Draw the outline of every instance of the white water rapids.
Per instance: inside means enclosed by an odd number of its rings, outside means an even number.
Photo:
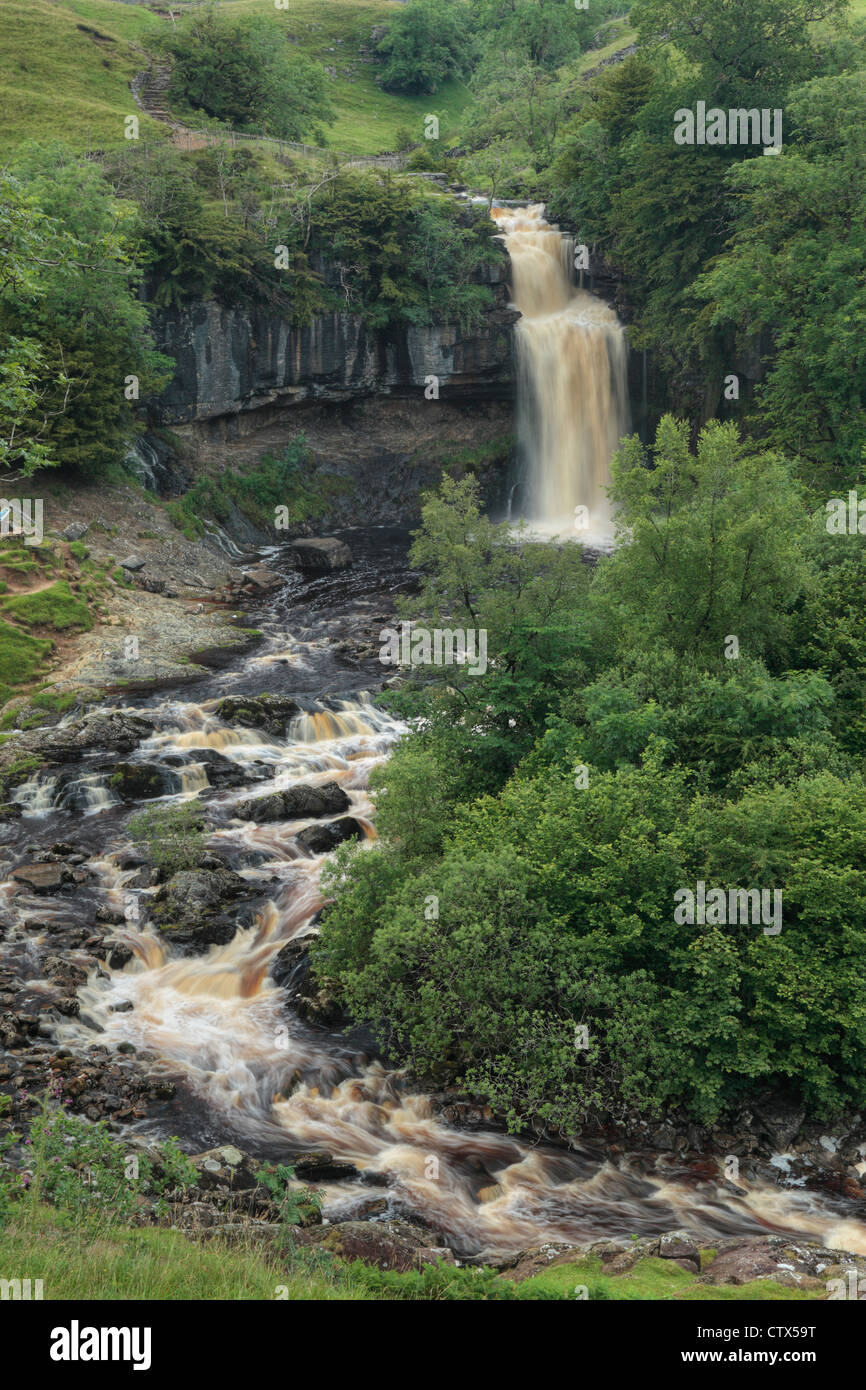
[[[623,1159],[615,1166],[596,1143],[565,1150],[521,1141],[497,1132],[456,1130],[437,1118],[429,1099],[406,1088],[401,1077],[335,1033],[301,1024],[268,974],[273,957],[287,941],[309,933],[322,902],[318,880],[324,859],[307,857],[294,838],[307,821],[256,824],[230,816],[236,800],[303,782],[339,781],[351,799],[350,813],[364,824],[372,847],[374,809],[366,791],[370,771],[386,757],[402,726],[361,698],[298,717],[284,740],[219,722],[211,704],[169,702],[157,709],[161,728],[136,756],[183,755],[193,786],[196,750],[214,749],[243,767],[266,762],[272,779],[212,796],[224,816],[211,841],[213,850],[239,849],[259,861],[241,872],[271,895],[253,925],[241,928],[231,943],[185,958],[147,920],[148,889],[129,890],[135,871],[119,868],[126,845],[91,861],[113,906],[123,907],[131,890],[139,897],[141,925],[115,929],[135,953],[124,969],[94,971],[79,992],[83,1020],[97,1023],[109,1048],[126,1041],[157,1054],[166,1073],[180,1078],[209,1109],[213,1125],[225,1138],[270,1155],[322,1149],[355,1166],[365,1181],[326,1183],[324,1214],[330,1220],[352,1216],[381,1193],[388,1198],[388,1214],[420,1219],[461,1254],[505,1254],[544,1240],[589,1241],[686,1228],[705,1236],[784,1230],[817,1236],[831,1246],[866,1251],[866,1227],[840,1217],[815,1194],[742,1183],[739,1197],[719,1182]],[[82,1020],[67,1020],[58,1027],[57,1040],[78,1049],[94,1039]],[[128,1012],[112,1011],[122,1001],[134,1005]]]

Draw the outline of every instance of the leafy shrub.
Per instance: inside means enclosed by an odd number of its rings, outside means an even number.
[[[154,865],[168,875],[198,866],[205,852],[206,836],[203,831],[204,819],[199,801],[187,801],[173,805],[148,807],[131,818],[128,829],[132,840],[146,850]]]

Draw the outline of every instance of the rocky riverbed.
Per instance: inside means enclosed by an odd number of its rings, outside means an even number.
[[[298,1242],[393,1269],[412,1269],[437,1260],[492,1264],[513,1280],[592,1250],[608,1273],[628,1275],[642,1259],[672,1259],[702,1282],[734,1284],[769,1278],[821,1296],[834,1271],[866,1266],[863,1212],[866,1131],[861,1116],[846,1116],[825,1130],[808,1126],[785,1096],[759,1096],[724,1126],[701,1131],[675,1115],[569,1138],[539,1131],[514,1138],[476,1098],[454,1092],[424,1094],[382,1064],[373,1039],[350,1027],[328,987],[309,976],[306,949],[322,903],[317,880],[326,853],[348,837],[368,842],[375,834],[366,780],[401,730],[368,696],[389,673],[377,662],[377,633],[409,579],[403,536],[384,531],[344,537],[354,564],[311,576],[297,570],[287,551],[242,559],[218,577],[221,608],[201,613],[188,599],[135,588],[119,596],[117,634],[151,641],[149,678],[125,688],[89,633],[56,680],[74,691],[86,671],[89,692],[60,713],[21,701],[17,728],[0,749],[7,801],[0,840],[0,1086],[12,1103],[2,1123],[25,1135],[45,1093],[62,1096],[71,1110],[147,1152],[158,1138],[177,1133],[199,1176],[171,1205],[170,1222],[205,1239],[215,1234],[276,1239],[279,1213],[255,1174],[263,1160],[292,1162],[299,1182],[321,1191],[324,1206],[306,1211]],[[160,870],[128,833],[129,815],[144,806],[199,805],[208,843],[194,868]],[[192,661],[205,639],[221,660]],[[28,1156],[23,1142],[9,1156],[26,1173]],[[143,1207],[139,1220],[166,1219]]]

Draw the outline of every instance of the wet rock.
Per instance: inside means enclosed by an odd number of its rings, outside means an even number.
[[[257,728],[280,737],[285,737],[290,721],[302,712],[299,703],[290,697],[270,694],[242,697],[225,697],[218,703],[215,712],[219,719],[231,725],[248,728]]]
[[[242,578],[245,583],[251,585],[256,589],[267,592],[280,588],[284,581],[281,576],[261,565],[249,568],[243,571]]]
[[[327,982],[316,988],[307,977],[298,993],[292,993],[292,1009],[299,1018],[306,1022],[320,1026],[330,1026],[343,1022],[343,1011],[339,995],[335,986]]]
[[[235,815],[241,819],[261,823],[277,821],[305,819],[309,817],[340,814],[349,809],[351,802],[343,788],[336,782],[329,782],[322,785],[311,786],[300,785],[238,803],[234,810]]]
[[[122,753],[129,752],[154,731],[150,721],[137,715],[112,711],[100,711],[56,729],[23,736],[19,742],[36,752],[51,762],[63,762],[76,759],[84,752],[91,749],[107,749]]]
[[[179,871],[156,892],[153,907],[153,915],[161,931],[174,943],[200,951],[214,944],[226,944],[233,939],[238,926],[236,916],[225,911],[226,904],[250,892],[250,886],[241,876],[222,864],[217,868],[203,868]]]
[[[340,844],[352,838],[361,839],[364,835],[364,828],[354,817],[342,817],[341,819],[321,825],[307,827],[298,834],[297,842],[314,855],[330,852]]]
[[[216,750],[206,749],[195,749],[190,760],[195,763],[204,764],[209,785],[218,789],[239,787],[256,778],[267,775],[267,768],[263,766],[252,767],[248,764],[240,765]]]
[[[116,970],[122,969],[133,957],[134,953],[130,947],[124,943],[111,940],[104,943],[107,952],[106,961],[110,968]]]
[[[304,1243],[314,1244],[348,1262],[359,1259],[380,1269],[407,1272],[418,1267],[416,1257],[421,1250],[429,1250],[429,1234],[401,1221],[380,1222],[348,1221],[333,1226],[321,1227],[304,1233]]]
[[[22,865],[13,871],[12,878],[39,894],[50,894],[55,893],[66,887],[74,885],[73,872],[63,862],[53,863],[42,862]]]
[[[352,552],[349,546],[335,537],[324,537],[299,540],[292,543],[291,558],[297,568],[307,573],[325,573],[350,566],[353,560]]]
[[[164,774],[159,767],[151,764],[122,762],[114,765],[109,780],[109,787],[125,800],[139,801],[162,796],[166,790]]]
[[[304,1181],[313,1183],[357,1178],[357,1170],[353,1164],[336,1159],[326,1152],[299,1153],[288,1160],[296,1176]]]
[[[271,966],[270,974],[275,984],[283,988],[290,988],[293,981],[298,982],[301,976],[306,973],[308,940],[297,941],[291,940],[275,956]]]

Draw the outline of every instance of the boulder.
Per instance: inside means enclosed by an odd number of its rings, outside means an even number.
[[[76,522],[68,525],[61,533],[62,539],[68,542],[74,542],[82,539],[89,529],[89,524],[84,522]]]
[[[204,1189],[209,1189],[224,1184],[238,1191],[254,1189],[258,1185],[257,1172],[261,1166],[259,1162],[232,1145],[228,1144],[191,1157],[190,1161],[199,1173],[198,1186]]]
[[[354,1164],[333,1158],[328,1152],[312,1152],[290,1156],[286,1161],[292,1168],[296,1177],[306,1182],[314,1184],[329,1181],[337,1181],[357,1178],[357,1170]]]
[[[296,568],[308,573],[325,573],[350,566],[353,560],[352,552],[349,546],[335,537],[323,537],[294,541],[291,548],[291,558]]]
[[[226,944],[234,938],[238,925],[236,914],[226,911],[226,905],[237,898],[250,892],[250,886],[241,876],[225,866],[180,871],[158,890],[154,900],[153,915],[159,928],[172,942],[199,952],[215,944]]]
[[[109,778],[109,787],[123,799],[136,801],[155,798],[164,794],[166,790],[164,774],[157,764],[120,762],[115,764]]]
[[[235,808],[235,814],[238,818],[261,823],[340,814],[349,809],[351,802],[343,788],[335,781],[318,785],[307,785],[301,784],[263,796],[240,802]]]
[[[22,865],[13,871],[12,877],[15,881],[28,887],[33,891],[40,894],[48,894],[56,892],[73,882],[72,873],[64,863],[31,863]]]
[[[401,1221],[379,1222],[348,1221],[332,1226],[320,1227],[306,1233],[306,1240],[348,1262],[360,1260],[384,1270],[411,1271],[424,1262],[417,1258],[420,1252],[430,1250],[429,1233]]]
[[[136,555],[132,555],[121,561],[120,567],[130,572],[135,573],[143,569],[147,563],[145,559]]]
[[[269,733],[282,737],[286,734],[289,722],[302,712],[300,705],[292,697],[268,694],[258,696],[240,697],[226,697],[220,700],[215,710],[216,716],[224,722],[236,726],[262,729]]]
[[[281,576],[263,566],[255,566],[242,571],[242,578],[245,583],[265,592],[273,591],[281,586],[284,581]]]
[[[353,817],[345,816],[338,820],[319,825],[310,826],[300,832],[297,837],[297,842],[305,848],[312,855],[328,853],[342,843],[353,838],[359,839],[364,837],[364,827]]]

